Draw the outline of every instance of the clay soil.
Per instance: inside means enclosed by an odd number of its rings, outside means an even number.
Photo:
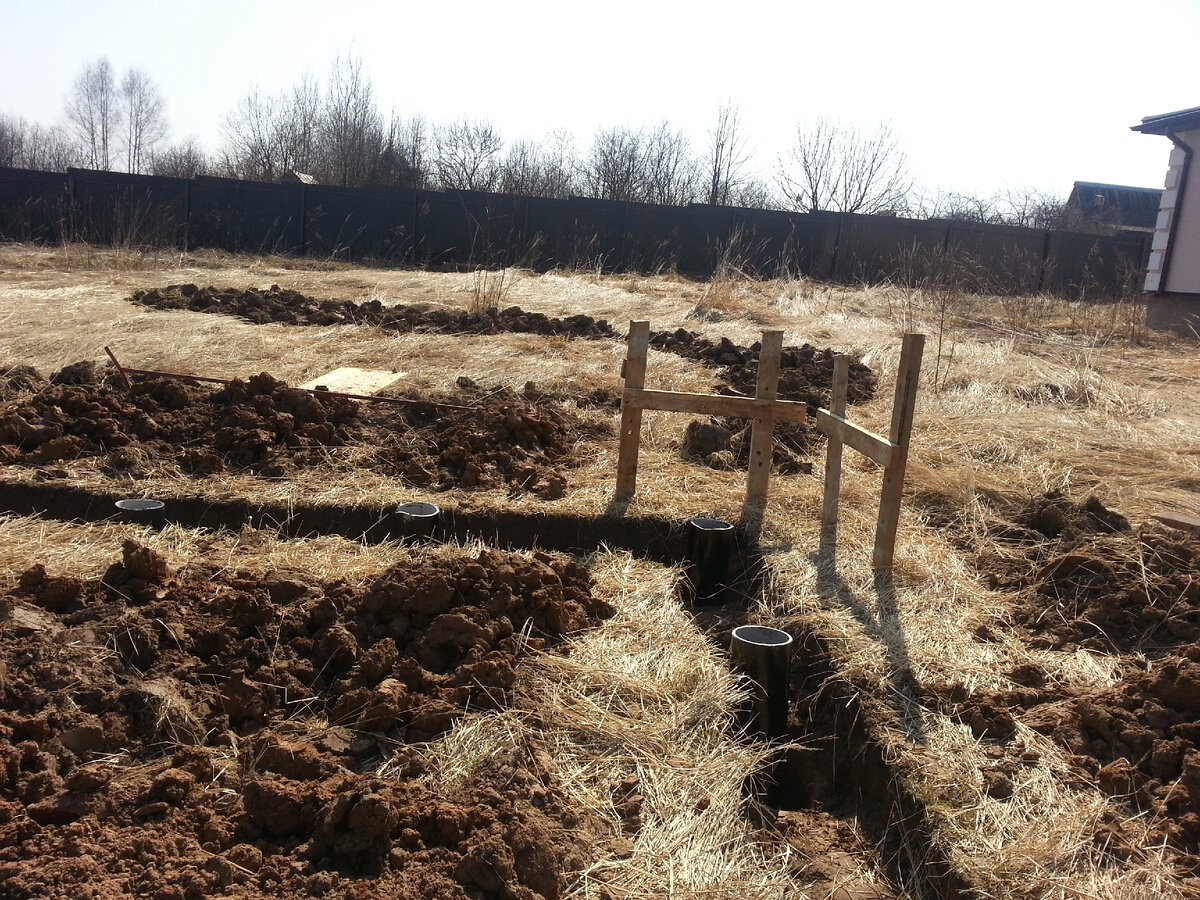
[[[1121,678],[1110,688],[1087,690],[1059,685],[1036,663],[1024,663],[1005,673],[1018,687],[1004,692],[972,692],[961,684],[923,685],[927,699],[970,727],[987,744],[992,763],[984,774],[986,791],[996,799],[1008,799],[1023,767],[1037,760],[1015,736],[1018,721],[1065,747],[1080,784],[1094,784],[1125,807],[1127,814],[1105,822],[1094,838],[1119,863],[1139,845],[1125,827],[1136,816],[1150,822],[1150,838],[1178,850],[1179,874],[1195,887],[1200,871],[1200,539],[1157,523],[1132,528],[1126,518],[1092,497],[1075,504],[1056,492],[1027,500],[993,497],[986,525],[989,550],[976,556],[976,564],[995,586],[1016,593],[1017,603],[1004,619],[980,626],[975,637],[981,641],[997,640],[997,631],[1012,629],[1033,649],[1083,650],[1116,658]]]
[[[442,734],[463,711],[503,708],[520,658],[612,614],[611,607],[591,595],[588,572],[561,558],[495,553],[420,555],[360,583],[316,583],[286,572],[267,577],[198,563],[178,572],[147,548],[128,540],[103,578],[87,581],[50,575],[34,565],[0,601],[0,882],[5,897],[243,897],[557,898],[564,888],[562,873],[581,870],[588,860],[588,824],[566,807],[548,771],[491,764],[448,799],[424,781],[420,744]]]
[[[490,305],[477,312],[418,304],[383,305],[378,301],[319,300],[272,284],[267,290],[223,288],[185,284],[135,292],[129,299],[133,303],[161,310],[183,310],[233,316],[254,324],[279,324],[309,326],[356,325],[377,327],[389,331],[446,334],[496,334],[511,332],[601,340],[620,340],[620,336],[607,321],[580,314],[558,318],[512,306],[502,309]],[[727,391],[752,395],[755,389],[760,343],[742,346],[727,338],[711,339],[683,328],[672,331],[653,331],[649,344],[654,348],[719,369]],[[806,344],[782,349],[779,397],[808,404],[813,408],[828,405],[835,352]],[[874,397],[877,378],[869,368],[855,359],[850,368],[848,402],[864,403]]]
[[[296,390],[264,373],[223,386],[152,376],[131,375],[128,387],[116,372],[81,363],[52,374],[48,381],[28,367],[10,369],[0,390],[0,463],[40,467],[85,456],[98,459],[108,475],[135,478],[170,470],[198,477],[233,469],[268,477],[286,477],[302,470],[338,465],[337,448],[359,448],[350,464],[434,490],[504,487],[512,493],[528,492],[544,500],[563,497],[577,439],[607,434],[607,423],[585,422],[563,398],[541,394],[531,384],[521,396],[503,388],[489,392],[464,379],[454,392],[435,398],[414,398],[406,404],[367,403],[334,395]],[[608,402],[606,397],[581,398],[580,404]]]
[[[345,300],[320,300],[274,285],[265,290],[251,289],[243,290],[185,284],[135,292],[130,298],[132,302],[159,310],[184,310],[234,316],[255,324],[273,323],[317,326],[356,325],[377,327],[388,331],[445,334],[496,334],[504,332],[521,332],[551,336],[600,339],[616,337],[616,333],[606,321],[582,315],[559,318],[524,310],[517,306],[501,309],[490,305],[478,312],[418,304],[383,305],[377,299],[361,303]]]

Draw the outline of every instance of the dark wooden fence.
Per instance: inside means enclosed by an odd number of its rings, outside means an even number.
[[[206,177],[188,180],[74,169],[56,173],[0,168],[0,240],[47,242],[76,241],[122,247],[216,248],[233,252],[274,253],[440,268],[517,265],[543,270],[555,267],[644,272],[671,270],[696,278],[710,278],[724,264],[758,277],[788,272],[822,280],[877,283],[890,280],[916,285],[947,277],[948,272],[971,289],[1010,293],[1051,292],[1074,297],[1112,297],[1136,285],[1148,251],[1149,234],[1095,235],[946,221],[828,213],[809,214],[705,205],[663,206],[582,198],[552,199],[489,193],[275,184]]]

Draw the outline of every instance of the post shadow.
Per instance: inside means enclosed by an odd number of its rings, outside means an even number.
[[[905,698],[912,700],[915,696],[918,686],[912,671],[907,641],[900,621],[893,574],[890,569],[875,570],[873,582],[875,597],[874,607],[848,584],[838,570],[836,559],[836,527],[822,529],[817,552],[808,556],[817,569],[816,588],[819,597],[837,599],[864,629],[869,636],[884,646],[889,663],[889,683],[895,696],[888,698],[911,743],[922,744],[928,743],[920,717],[911,713],[909,705],[900,701]]]

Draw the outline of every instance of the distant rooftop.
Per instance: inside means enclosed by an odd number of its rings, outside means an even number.
[[[1131,126],[1131,130],[1149,134],[1164,135],[1174,131],[1184,130],[1200,127],[1200,107],[1194,107],[1189,109],[1144,117],[1139,125]]]
[[[1076,181],[1067,204],[1078,210],[1087,219],[1098,223],[1122,227],[1150,229],[1154,228],[1160,205],[1161,189]]]

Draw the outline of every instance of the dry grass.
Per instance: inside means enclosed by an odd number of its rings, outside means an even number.
[[[539,655],[524,669],[513,710],[497,715],[469,717],[429,750],[435,770],[430,783],[451,793],[494,757],[538,762],[549,767],[568,796],[607,830],[591,865],[575,883],[568,897],[773,898],[802,895],[788,874],[787,857],[756,843],[743,813],[743,783],[764,762],[764,749],[741,741],[732,726],[731,711],[742,695],[737,678],[673,596],[678,571],[634,560],[629,554],[601,552],[590,562],[599,593],[616,605],[617,616],[571,641],[562,654]],[[641,795],[640,824],[631,835],[617,808],[622,786]]]
[[[949,512],[982,543],[980,489],[1030,497],[1055,488],[1081,499],[1090,492],[1137,521],[1159,508],[1195,513],[1200,477],[1197,341],[1144,333],[1131,309],[1063,303],[1047,298],[972,297],[947,310],[935,298],[899,288],[822,285],[791,278],[769,283],[730,279],[720,319],[695,316],[707,288],[670,276],[633,277],[557,272],[512,278],[505,302],[553,315],[583,312],[615,323],[648,317],[655,329],[682,327],[751,344],[764,327],[784,327],[786,343],[810,342],[858,355],[881,376],[878,398],[851,410],[852,420],[886,433],[901,335],[908,328],[929,332],[893,585],[880,587],[869,568],[880,476],[875,465],[850,453],[845,460],[838,553],[819,554],[820,475],[773,479],[763,538],[776,589],[755,615],[761,622],[801,622],[829,639],[843,676],[894,707],[899,731],[881,737],[892,754],[926,760],[911,788],[935,810],[956,864],[992,898],[1173,896],[1166,860],[1145,850],[1124,870],[1082,840],[1101,813],[1120,814],[1098,791],[1062,784],[1066,764],[1057,748],[1043,742],[1041,765],[1003,810],[979,792],[980,751],[967,734],[896,689],[901,674],[989,691],[1009,686],[1001,672],[1032,660],[1063,684],[1103,686],[1117,678],[1117,659],[1091,653],[1031,652],[1001,628],[994,643],[974,640],[974,628],[1001,613],[1012,599],[986,589],[942,530],[928,527],[928,511]],[[122,301],[132,290],[186,281],[237,286],[278,284],[314,295],[465,306],[473,296],[470,276],[366,269],[206,255],[107,262],[89,250],[0,247],[0,357],[49,370],[84,357],[101,361],[107,343],[130,365],[231,377],[264,370],[296,384],[338,365],[402,369],[415,387],[444,390],[461,373],[480,382],[576,389],[618,386],[622,347],[604,342],[551,342],[519,335],[444,338],[387,334],[372,329],[257,327],[219,317],[136,309]],[[562,659],[540,660],[526,680],[528,705],[562,710],[560,726],[542,731],[517,714],[472,720],[448,740],[446,756],[470,769],[472,755],[540,740],[582,804],[611,819],[607,780],[637,773],[658,818],[631,860],[603,860],[604,874],[639,892],[665,890],[656,878],[708,872],[689,883],[743,897],[740,878],[699,842],[701,830],[728,825],[690,812],[686,801],[714,785],[725,792],[734,778],[717,773],[717,758],[741,774],[754,767],[753,752],[728,740],[717,707],[729,705],[721,674],[681,677],[673,654],[661,660],[637,645],[687,634],[683,618],[662,602],[670,575],[611,557],[601,565],[629,568],[628,584],[643,578],[650,587],[619,599],[625,614]],[[553,504],[489,492],[428,495],[347,467],[334,477],[283,483],[232,475],[198,481],[163,476],[138,483],[139,490],[292,502],[374,503],[428,498],[448,508],[507,508],[601,515],[612,497],[616,440],[589,445],[566,498]],[[647,412],[633,514],[735,519],[740,508],[745,476],[681,462],[677,447],[688,418]],[[11,539],[0,560],[8,577],[36,557],[75,572],[109,564],[123,526],[88,528],[4,519],[0,533]],[[243,566],[261,551],[301,568],[311,553],[326,567],[401,551],[326,538],[287,551],[248,545],[248,536],[198,536],[169,529],[149,536],[174,560],[223,551]],[[685,390],[710,390],[713,373],[677,357],[651,352],[648,385]],[[67,466],[72,484],[100,484],[103,477],[83,463]],[[693,763],[677,772],[661,758],[667,751]],[[698,645],[687,644],[698,672],[707,672]],[[1050,807],[1053,827],[1039,827]]]

